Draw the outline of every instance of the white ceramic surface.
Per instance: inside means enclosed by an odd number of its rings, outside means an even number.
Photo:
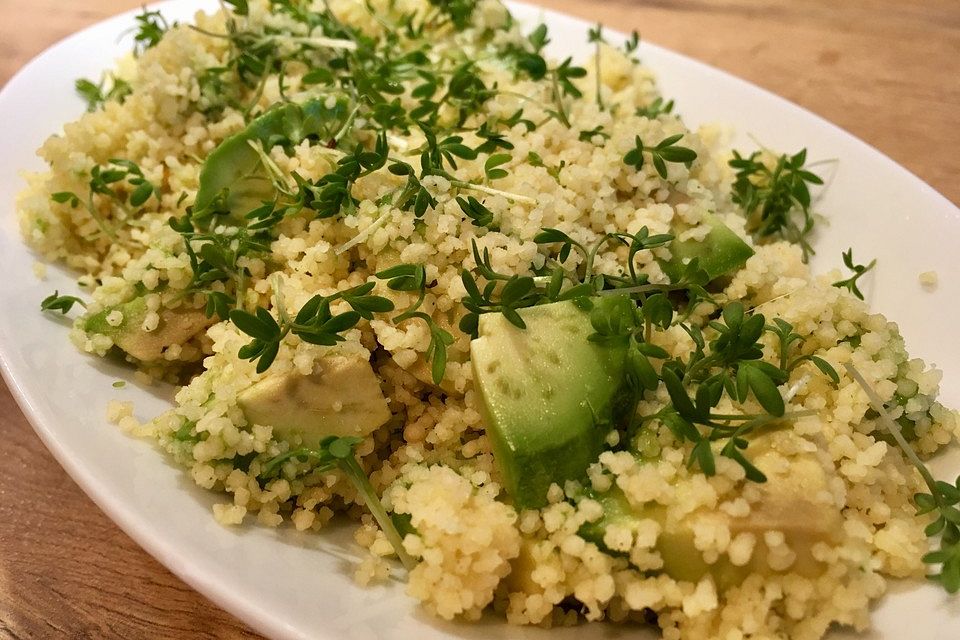
[[[214,523],[209,508],[218,498],[201,490],[146,442],[130,439],[104,421],[105,403],[112,398],[136,400],[137,415],[145,420],[169,404],[169,389],[111,388],[113,380],[130,377],[130,371],[79,354],[66,339],[66,324],[39,314],[39,301],[56,287],[63,293],[76,291],[71,274],[52,268],[47,282],[38,282],[31,270],[36,258],[20,243],[12,202],[24,183],[17,172],[43,168],[34,152],[46,137],[82,113],[82,104],[72,91],[75,77],[96,77],[129,47],[134,11],[103,22],[63,41],[27,65],[0,93],[0,150],[0,274],[0,359],[5,379],[45,445],[93,500],[144,548],[192,586],[263,633],[273,638],[527,638],[536,639],[654,637],[649,631],[605,626],[551,631],[511,628],[491,619],[480,625],[445,624],[427,617],[404,595],[401,583],[361,590],[349,578],[358,556],[347,527],[314,536],[252,525],[229,530]],[[807,146],[810,160],[835,158],[833,181],[816,208],[829,219],[816,240],[815,269],[839,267],[841,250],[852,245],[858,258],[878,257],[878,267],[866,287],[872,306],[899,322],[912,354],[937,363],[944,369],[943,401],[960,407],[960,341],[951,338],[960,304],[960,280],[953,279],[955,247],[960,246],[960,211],[926,184],[866,144],[804,110],[750,84],[672,52],[644,43],[639,54],[657,72],[664,95],[674,98],[687,123],[724,122],[735,126],[740,149],[751,145],[747,132],[771,148],[791,151]],[[875,631],[860,638],[949,640],[959,636],[960,599],[951,600],[931,585],[898,585],[874,610]],[[511,8],[528,25],[542,19],[551,27],[551,55],[588,56],[585,22],[517,3]],[[187,21],[198,8],[214,8],[213,1],[175,0],[159,6],[168,17]],[[934,269],[942,275],[935,293],[921,290],[916,275]],[[954,454],[934,466],[945,475],[959,466]],[[847,637],[838,630],[830,638]]]

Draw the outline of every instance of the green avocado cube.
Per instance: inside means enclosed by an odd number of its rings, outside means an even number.
[[[725,275],[729,275],[743,267],[748,259],[754,255],[754,250],[741,238],[715,216],[707,214],[703,222],[711,228],[708,234],[701,240],[690,239],[683,241],[675,240],[669,245],[674,260],[687,263],[696,257],[700,266],[712,280]],[[679,236],[679,230],[674,232]]]
[[[759,540],[749,562],[738,566],[723,554],[716,562],[708,563],[696,546],[694,530],[690,518],[679,521],[668,520],[665,506],[655,503],[632,505],[617,485],[602,493],[588,492],[587,496],[598,501],[603,508],[603,517],[580,528],[579,535],[608,552],[604,539],[608,528],[614,526],[635,531],[643,520],[654,520],[661,529],[655,546],[663,561],[662,572],[677,580],[695,582],[709,574],[722,589],[738,585],[753,572],[773,573],[767,562],[767,550],[763,542],[764,532],[780,531],[796,558],[786,571],[809,577],[817,577],[827,568],[816,556],[814,549],[819,543],[834,544],[843,520],[839,507],[814,498],[828,490],[834,472],[813,453],[803,453],[795,456],[788,472],[777,472],[775,465],[767,468],[762,453],[775,445],[768,434],[754,439],[750,448],[759,467],[769,473],[768,481],[757,486],[761,499],[752,505],[748,516],[732,517],[722,512],[716,512],[734,537],[742,533],[751,533]],[[799,440],[799,436],[782,435],[781,440]]]
[[[610,416],[612,400],[622,385],[626,345],[598,343],[587,339],[594,333],[589,313],[571,300],[518,310],[527,328],[518,328],[498,313],[480,315],[478,338],[470,343],[475,388],[480,396],[484,424],[507,492],[519,508],[536,508],[547,504],[547,492],[551,484],[585,477],[587,467],[596,460],[606,433],[601,424]]]
[[[88,333],[102,334],[111,338],[116,346],[128,354],[143,362],[158,361],[163,355],[164,350],[173,345],[185,343],[212,323],[205,315],[203,309],[190,309],[179,307],[172,309],[159,309],[159,325],[152,331],[145,331],[141,325],[148,312],[145,298],[141,296],[124,303],[107,308],[82,320],[83,329]],[[116,327],[107,321],[107,317],[114,312],[120,312],[122,319]]]
[[[320,360],[312,373],[306,375],[295,370],[284,373],[269,373],[238,395],[237,402],[249,422],[272,427],[274,438],[288,442],[294,446],[300,445],[315,448],[327,436],[346,436],[365,437],[389,420],[391,413],[381,389],[379,380],[368,360],[357,356],[328,355]]]

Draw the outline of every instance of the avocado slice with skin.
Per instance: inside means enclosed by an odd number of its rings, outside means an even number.
[[[305,375],[297,371],[278,374],[269,374],[239,394],[237,401],[249,423],[272,426],[275,439],[286,441],[295,446],[317,447],[322,440],[329,436],[351,436],[364,437],[389,420],[391,414],[376,375],[368,361],[358,356],[328,355],[319,362],[312,373]]]
[[[83,329],[88,333],[102,334],[111,338],[116,346],[128,354],[143,362],[159,360],[163,355],[163,351],[172,345],[184,343],[205,329],[211,322],[202,309],[189,309],[181,307],[158,310],[160,321],[155,330],[149,332],[142,329],[142,323],[148,312],[145,297],[141,296],[122,304],[109,307],[86,318],[83,322]],[[114,326],[107,322],[107,316],[118,310],[123,318],[119,325]]]
[[[670,250],[674,260],[685,264],[696,258],[701,269],[706,272],[711,280],[730,274],[742,268],[750,257],[754,255],[754,250],[741,238],[715,216],[711,214],[705,214],[703,224],[708,225],[711,231],[701,240],[692,239],[681,241],[675,238],[670,245]],[[675,229],[674,232],[677,237],[686,229]]]
[[[613,399],[622,385],[626,345],[591,342],[588,338],[594,333],[589,312],[571,300],[518,310],[527,328],[521,329],[510,323],[501,313],[480,315],[478,337],[470,343],[474,385],[480,396],[483,420],[505,488],[518,508],[536,508],[547,504],[547,492],[551,484],[584,477],[588,466],[597,460],[605,430],[598,424],[609,418]]]

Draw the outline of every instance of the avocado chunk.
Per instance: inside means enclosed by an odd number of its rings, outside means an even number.
[[[662,571],[675,579],[695,582],[710,574],[721,588],[738,585],[752,572],[775,573],[768,563],[768,551],[763,541],[764,532],[775,531],[783,533],[785,541],[797,558],[784,570],[808,577],[819,576],[827,567],[813,556],[813,548],[818,542],[835,543],[842,524],[842,514],[837,506],[816,501],[811,497],[828,489],[829,479],[826,467],[815,454],[801,453],[791,461],[789,470],[779,473],[765,460],[762,452],[770,447],[764,436],[749,446],[758,467],[768,475],[768,482],[759,485],[761,499],[751,505],[750,513],[743,517],[732,517],[719,510],[712,515],[720,517],[729,528],[732,538],[743,532],[755,534],[757,539],[751,558],[744,566],[734,565],[728,556],[722,555],[714,564],[707,563],[694,543],[694,533],[690,516],[678,522],[668,521],[666,507],[655,503],[633,506],[618,487],[589,496],[600,502],[604,509],[604,515],[600,520],[584,525],[579,532],[581,536],[605,549],[604,536],[608,527],[614,524],[634,531],[642,520],[653,519],[662,527],[655,547],[663,559]]]
[[[267,154],[274,145],[281,144],[293,146],[312,136],[325,141],[331,139],[350,115],[346,97],[340,96],[333,100],[314,98],[300,104],[285,102],[270,109],[250,122],[246,128],[222,141],[207,157],[200,170],[198,191],[195,199],[194,210],[205,215],[211,210],[230,213],[240,219],[250,211],[273,199],[276,191],[254,145],[260,145]]]
[[[83,320],[83,327],[86,332],[105,335],[111,338],[116,346],[135,358],[143,362],[155,361],[161,358],[165,349],[175,344],[183,344],[208,326],[210,321],[201,309],[186,309],[181,307],[157,310],[160,318],[157,328],[149,332],[142,329],[142,323],[148,312],[145,298],[141,296],[125,303],[107,308]],[[107,322],[107,316],[118,310],[123,318],[119,325],[114,326]]]
[[[696,258],[700,266],[707,274],[711,280],[730,274],[742,268],[748,259],[754,255],[754,250],[721,221],[711,214],[706,214],[703,223],[710,227],[709,233],[701,240],[692,239],[683,241],[675,240],[669,246],[674,259],[686,263]],[[675,234],[679,236],[681,229],[676,229]]]
[[[580,536],[610,553],[618,554],[605,546],[604,537],[608,528],[615,525],[636,532],[642,521],[652,519],[662,528],[655,548],[663,559],[662,571],[676,580],[696,582],[710,572],[719,583],[742,578],[746,575],[735,575],[738,569],[723,558],[713,565],[708,564],[694,544],[694,536],[691,529],[681,526],[665,527],[666,509],[662,505],[649,504],[636,508],[632,507],[621,490],[615,486],[608,491],[590,495],[603,506],[604,514],[600,520],[583,525],[579,531]]]
[[[313,372],[307,375],[294,371],[281,374],[269,374],[238,395],[237,403],[250,423],[272,426],[275,438],[297,445],[316,447],[327,436],[366,436],[387,421],[391,415],[377,377],[368,361],[358,356],[331,355],[322,359]]]
[[[477,338],[470,343],[474,385],[480,395],[483,419],[506,490],[519,508],[536,508],[544,505],[550,484],[584,477],[588,466],[596,460],[605,433],[598,424],[611,414],[611,402],[621,385],[626,346],[592,342],[587,339],[594,333],[589,313],[570,300],[518,310],[527,328],[517,328],[500,313],[481,314]]]

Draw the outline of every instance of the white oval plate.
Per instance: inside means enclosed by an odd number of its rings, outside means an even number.
[[[317,535],[253,526],[227,530],[214,522],[209,509],[217,497],[200,489],[147,442],[133,440],[105,422],[105,405],[112,398],[135,400],[139,419],[151,417],[169,405],[169,390],[111,387],[113,381],[130,375],[125,369],[82,355],[67,341],[66,324],[40,315],[38,302],[57,287],[63,293],[76,290],[72,274],[53,268],[46,282],[38,282],[31,269],[36,258],[20,241],[12,202],[24,184],[17,171],[43,169],[34,151],[64,123],[78,117],[84,108],[72,89],[76,77],[96,78],[129,48],[133,11],[93,26],[57,44],[26,66],[0,94],[0,148],[5,153],[0,175],[0,330],[0,356],[4,377],[40,438],[80,486],[124,531],[187,583],[261,632],[273,638],[547,638],[655,637],[653,632],[604,625],[552,631],[510,627],[491,619],[479,625],[442,623],[425,615],[404,593],[400,582],[362,590],[351,581],[352,567],[359,556],[346,526]],[[954,279],[953,250],[960,245],[960,211],[926,184],[868,145],[812,114],[753,85],[675,53],[644,43],[640,57],[656,72],[664,95],[673,99],[689,125],[720,121],[735,126],[739,148],[751,147],[747,132],[771,148],[791,152],[807,146],[810,160],[837,158],[833,178],[817,208],[830,219],[817,238],[814,268],[822,270],[840,265],[840,251],[852,245],[858,258],[876,257],[879,264],[866,289],[873,307],[899,322],[912,355],[938,363],[944,370],[943,401],[950,406],[960,406],[960,340],[950,339],[960,307],[960,280]],[[913,582],[896,588],[874,611],[875,632],[858,638],[953,638],[960,618],[960,599],[949,599],[936,587]],[[511,5],[515,15],[529,26],[545,20],[553,38],[551,54],[585,58],[587,22],[522,4]],[[157,6],[170,18],[188,22],[197,9],[215,9],[213,1],[174,0]],[[920,289],[918,273],[937,269],[942,281],[933,294]],[[958,468],[955,456],[935,465],[942,474]]]

